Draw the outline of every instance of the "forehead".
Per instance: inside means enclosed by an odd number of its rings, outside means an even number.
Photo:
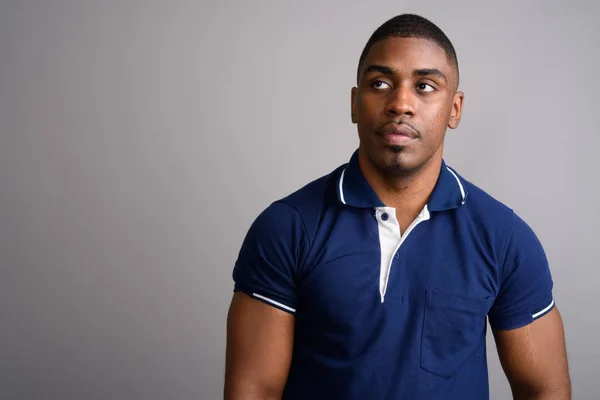
[[[440,70],[445,74],[454,78],[456,73],[451,65],[443,48],[436,43],[427,39],[419,38],[389,37],[377,42],[372,46],[367,54],[361,67],[361,72],[366,67],[373,64],[384,65],[396,70],[431,68],[436,68]]]

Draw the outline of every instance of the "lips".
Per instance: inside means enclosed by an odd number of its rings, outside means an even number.
[[[389,123],[377,132],[387,144],[394,145],[402,145],[407,143],[414,139],[418,136],[417,131],[407,124],[403,123],[399,124],[395,123]]]

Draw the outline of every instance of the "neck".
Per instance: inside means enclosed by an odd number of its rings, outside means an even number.
[[[441,154],[435,155],[423,165],[414,170],[389,172],[378,169],[367,159],[359,153],[359,165],[364,176],[367,181],[384,204],[387,206],[396,208],[397,212],[405,215],[408,217],[414,217],[422,210],[427,203],[439,177],[442,160]]]

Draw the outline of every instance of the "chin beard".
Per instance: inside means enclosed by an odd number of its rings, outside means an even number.
[[[390,146],[389,149],[393,153],[390,157],[389,169],[393,171],[397,171],[402,169],[399,161],[398,158],[404,149],[402,146]]]
[[[392,152],[388,159],[388,164],[381,169],[381,172],[387,176],[396,178],[403,177],[407,177],[412,175],[421,168],[419,166],[415,167],[411,167],[403,163],[400,158],[405,149],[403,146],[389,146],[388,149]]]

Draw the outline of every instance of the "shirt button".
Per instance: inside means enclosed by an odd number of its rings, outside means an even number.
[[[389,216],[388,215],[387,213],[383,213],[381,216],[381,218],[383,221],[387,221]]]

